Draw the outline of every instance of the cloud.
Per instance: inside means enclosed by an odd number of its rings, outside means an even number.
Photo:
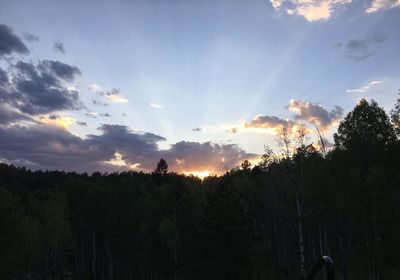
[[[162,158],[166,159],[170,167],[171,168],[179,172],[208,171],[220,174],[238,165],[243,161],[253,159],[260,156],[247,153],[236,145],[234,144],[218,144],[210,142],[201,143],[182,141],[175,144],[173,144],[169,150],[161,151]]]
[[[400,5],[400,0],[373,0],[370,6],[366,11],[368,13],[373,13],[377,12],[381,10],[384,10],[395,7],[399,7]]]
[[[24,39],[29,42],[35,42],[39,41],[39,37],[27,32],[26,31],[23,35]]]
[[[1,87],[7,84],[8,82],[9,81],[7,72],[5,71],[1,68],[0,69],[0,87]]]
[[[98,84],[93,84],[89,86],[88,89],[93,92],[95,93],[102,94],[103,94],[103,90],[104,91]]]
[[[155,103],[151,103],[150,101],[149,105],[154,108],[158,109],[163,108],[163,105],[162,105]]]
[[[89,112],[85,113],[86,116],[92,118],[97,118],[98,114],[99,113],[92,112]]]
[[[331,18],[333,13],[349,4],[353,2],[353,0],[269,0],[272,6],[276,10],[283,10],[286,14],[291,15],[296,15],[304,17],[309,22],[321,20],[327,20]],[[374,13],[383,10],[400,6],[400,0],[372,0],[371,5],[364,11],[367,13]]]
[[[87,123],[82,121],[76,121],[76,124],[82,126],[87,126]]]
[[[50,114],[49,119],[54,120],[59,119],[57,118],[61,118],[57,115],[51,115]]]
[[[110,104],[100,101],[102,100],[100,100],[93,98],[92,100],[92,104],[98,106],[102,106],[106,107]]]
[[[81,75],[81,71],[76,66],[72,66],[58,61],[46,60],[42,60],[38,66],[43,72],[47,72],[56,75],[57,77],[67,81],[73,81],[77,76]]]
[[[40,115],[39,120],[42,124],[46,124],[54,126],[61,127],[67,129],[71,126],[77,123],[77,122],[74,118],[61,116],[55,115],[50,115],[48,116],[41,116]]]
[[[324,107],[320,105],[298,100],[291,99],[288,106],[289,111],[295,112],[295,120],[300,121],[304,121],[317,126],[320,130],[325,131],[329,129],[333,124],[340,120],[343,115],[344,110],[339,106],[335,106],[329,113]]]
[[[63,54],[65,54],[65,49],[63,43],[59,40],[58,40],[54,42],[53,47],[54,50]]]
[[[128,103],[129,101],[128,99],[120,95],[114,94],[116,95],[106,95],[106,96],[111,102],[118,103]]]
[[[64,81],[72,81],[80,72],[78,68],[56,61],[45,60],[36,65],[29,63],[20,61],[11,67],[11,69],[6,78],[2,77],[2,83],[0,83],[0,101],[7,104],[19,110],[23,113],[31,115],[47,114],[55,111],[66,110],[75,110],[80,109],[82,105],[79,99],[79,95],[78,91],[69,88],[64,85]]]
[[[28,116],[19,112],[16,110],[14,110],[3,104],[1,105],[0,106],[0,125],[6,125],[19,122],[22,121],[27,121],[34,122],[34,120]]]
[[[348,41],[344,46],[344,54],[349,58],[355,61],[359,61],[364,60],[376,53],[376,46],[381,43],[385,41],[388,37],[383,33],[378,33],[371,37],[366,39],[353,39]]]
[[[9,55],[13,53],[18,53],[25,54],[29,53],[29,51],[25,44],[23,42],[18,36],[14,34],[12,30],[9,26],[2,24],[0,24],[0,58],[5,55]]]
[[[31,168],[50,169],[60,169],[68,171],[90,172],[97,171],[119,171],[134,168],[146,171],[152,171],[160,158],[166,159],[169,165],[170,170],[180,172],[208,170],[212,173],[219,174],[236,166],[243,160],[258,157],[257,155],[247,153],[234,144],[218,144],[209,142],[203,143],[182,141],[171,145],[171,149],[159,150],[157,142],[166,141],[164,137],[152,133],[133,131],[123,125],[103,125],[99,127],[100,135],[89,134],[84,139],[74,135],[63,127],[42,123],[38,123],[29,126],[13,125],[8,127],[0,125],[0,158],[6,159],[10,163],[18,165],[23,164]]]
[[[110,101],[116,103],[126,103],[130,101],[125,97],[121,95],[121,90],[119,89],[115,89],[115,88],[108,91],[106,91],[97,84],[92,84],[89,88],[91,91],[99,96],[105,97]],[[100,102],[102,101],[95,101],[99,104],[104,104]]]
[[[17,164],[20,163],[29,164],[27,167],[47,169],[58,169],[73,170],[75,166],[79,166],[84,170],[88,170],[93,167],[101,169],[97,161],[104,159],[104,152],[98,151],[88,145],[80,138],[71,134],[66,130],[60,127],[44,124],[29,126],[30,127],[16,125],[11,127],[6,128],[0,126],[0,157],[7,159],[11,163]]]
[[[194,132],[198,132],[202,131],[201,128],[197,127],[195,128],[193,128],[192,131]]]
[[[281,7],[282,3],[283,0],[270,0],[270,1],[272,5],[275,9],[279,9]]]
[[[99,116],[102,117],[110,117],[112,116],[108,113],[100,113]]]
[[[355,89],[347,90],[348,93],[366,93],[370,91],[373,88],[382,83],[382,81],[378,80],[377,80],[369,82],[366,86],[359,88]]]
[[[246,128],[253,128],[265,130],[273,134],[277,134],[279,133],[284,129],[291,131],[296,127],[300,125],[295,122],[291,120],[285,120],[275,116],[263,115],[265,116],[257,116],[251,121],[244,124],[245,129]]]
[[[290,135],[294,135],[300,129],[307,129],[306,124],[310,124],[317,127],[322,131],[326,131],[339,120],[340,120],[343,115],[343,109],[339,106],[335,106],[331,111],[327,111],[323,106],[316,104],[299,100],[295,100],[291,99],[287,107],[289,111],[294,113],[293,119],[283,119],[276,116],[263,115],[257,116],[252,120],[244,124],[244,129],[255,129],[259,131],[265,131],[275,135],[280,133],[285,129]]]
[[[328,20],[332,15],[333,11],[334,12],[343,6],[352,2],[352,0],[270,0],[271,3],[275,10],[279,10],[283,9],[287,14],[292,15],[296,15],[304,17],[308,21]]]

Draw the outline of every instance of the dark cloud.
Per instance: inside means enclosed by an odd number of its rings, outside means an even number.
[[[94,84],[89,87],[89,91],[90,90],[98,96],[96,97],[104,97],[108,99],[108,101],[119,103],[125,103],[130,101],[122,95],[121,94],[121,90],[116,88],[107,91],[102,89],[99,85],[95,84]],[[108,106],[108,103],[103,102],[97,99],[93,99],[92,101],[94,105],[104,106]]]
[[[340,120],[343,115],[343,109],[339,106],[335,106],[331,111],[327,111],[323,106],[316,104],[299,100],[291,100],[287,108],[295,114],[293,119],[285,120],[275,116],[258,116],[251,121],[244,124],[245,128],[255,128],[268,129],[275,133],[280,133],[284,128],[294,134],[299,129],[304,128],[304,123],[308,123],[318,127],[322,131],[328,130],[336,121]]]
[[[0,57],[5,55],[9,55],[13,53],[18,53],[25,54],[29,53],[29,51],[25,44],[23,42],[17,35],[13,33],[12,29],[8,26],[3,24],[0,24]]]
[[[9,80],[8,79],[8,75],[1,67],[0,69],[0,87],[1,87],[7,84]]]
[[[360,61],[366,59],[371,56],[373,56],[376,52],[376,45],[381,43],[385,41],[388,37],[383,33],[379,33],[367,39],[354,39],[350,40],[345,44],[344,49],[345,47],[344,52],[347,57],[355,61]]]
[[[258,116],[251,121],[247,123],[245,123],[245,128],[254,128],[271,129],[277,132],[281,131],[284,128],[289,129],[296,124],[293,121],[289,120],[285,120],[275,116],[270,116],[266,115],[264,116]]]
[[[197,127],[195,128],[193,128],[192,131],[196,132],[200,132],[201,130],[201,128]]]
[[[182,141],[175,144],[173,144],[169,150],[161,151],[162,158],[166,159],[171,169],[179,172],[196,171],[214,171],[221,173],[227,171],[236,166],[241,162],[247,159],[253,159],[259,155],[247,153],[234,144],[220,144],[209,142],[202,143]]]
[[[61,118],[57,115],[50,115],[49,118],[51,120],[55,120]]]
[[[60,40],[56,40],[58,41],[55,41],[53,45],[53,49],[58,52],[65,54],[65,49],[63,44]]]
[[[386,40],[387,39],[387,35],[383,33],[377,33],[379,34],[375,34],[372,38],[373,41],[377,43],[380,43]]]
[[[114,88],[108,91],[106,91],[102,94],[105,94],[107,96],[111,96],[118,95],[122,92],[120,91],[122,90]]]
[[[105,102],[100,101],[102,100],[94,99],[93,97],[92,101],[93,105],[99,106],[103,106],[105,107],[109,106],[109,104]]]
[[[78,68],[56,61],[45,60],[36,65],[29,63],[20,61],[16,64],[12,66],[7,79],[2,78],[3,83],[0,83],[0,101],[8,104],[24,113],[31,115],[36,115],[49,113],[61,110],[75,110],[82,107],[79,97],[78,91],[69,89],[63,84],[63,80],[72,81],[80,72]],[[3,72],[0,76],[4,76]]]
[[[110,117],[112,116],[108,113],[100,113],[99,116],[104,117]]]
[[[26,31],[23,35],[24,39],[29,42],[35,42],[39,41],[39,37],[27,32]]]
[[[103,125],[99,128],[102,132],[101,136],[93,135],[88,135],[86,141],[92,146],[97,146],[100,150],[112,153],[112,155],[118,151],[123,155],[123,159],[127,161],[130,164],[141,163],[142,167],[146,169],[155,167],[155,162],[160,158],[158,149],[157,142],[166,140],[165,138],[148,132],[144,133],[130,131],[127,126],[115,125]]]
[[[15,125],[8,127],[0,126],[0,157],[14,164],[22,164],[33,168],[48,169],[60,169],[70,171],[117,171],[129,169],[129,165],[134,165],[145,171],[152,171],[160,158],[166,158],[171,170],[179,172],[183,171],[208,170],[220,173],[238,165],[243,160],[253,158],[257,155],[246,153],[236,145],[230,144],[217,144],[209,142],[203,143],[182,141],[172,145],[170,149],[164,150],[159,150],[157,143],[167,139],[154,133],[131,131],[128,127],[119,125],[103,125],[99,128],[101,135],[87,135],[84,139],[76,136],[62,128],[44,124],[35,124],[30,126]],[[111,161],[115,157],[116,153],[120,154],[122,159],[128,165],[124,166],[113,165]]]
[[[25,121],[36,122],[28,116],[10,108],[8,108],[5,106],[4,105],[0,105],[0,125],[6,125],[17,122],[21,121]]]
[[[298,100],[291,100],[288,107],[289,110],[295,113],[295,120],[305,121],[316,126],[321,130],[325,130],[329,129],[334,122],[339,120],[343,115],[344,110],[339,106],[335,106],[331,111],[327,111],[324,107],[320,105]]]
[[[87,126],[87,123],[82,121],[76,121],[76,124],[82,126]]]
[[[87,112],[86,114],[85,112],[85,116],[92,118],[97,118],[97,113],[91,112]]]
[[[49,125],[40,124],[27,127],[25,126],[14,126],[6,128],[0,126],[0,157],[7,159],[11,163],[25,162],[37,167],[45,169],[59,169],[72,170],[79,165],[82,171],[87,170],[93,165],[97,168],[97,162],[102,160],[107,156],[104,152],[100,151],[95,147],[91,147],[80,138],[59,127]]]
[[[44,61],[41,61],[38,67],[43,71],[49,72],[50,73],[62,79],[67,81],[71,81],[75,79],[77,75],[81,75],[81,71],[76,66],[72,66],[58,61],[46,60],[42,60]]]
[[[113,158],[116,152],[121,152],[128,162],[136,162],[146,160],[146,166],[152,161],[152,168],[156,163],[155,155],[158,151],[156,142],[166,139],[151,133],[141,133],[129,131],[128,127],[116,125],[104,125],[99,128],[103,133],[99,135],[88,135],[85,140],[76,136],[62,128],[54,126],[42,124],[38,124],[27,127],[17,125],[7,128],[0,126],[0,157],[6,159],[11,163],[18,162],[29,162],[38,168],[47,169],[57,169],[81,171],[108,171],[119,170],[122,168],[105,163]]]

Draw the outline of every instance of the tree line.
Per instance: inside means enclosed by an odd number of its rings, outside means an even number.
[[[261,162],[254,167],[246,160],[241,166],[218,177],[199,178],[168,172],[168,163],[161,159],[154,172],[150,174],[134,171],[109,174],[94,173],[90,175],[57,171],[34,171],[0,163],[0,279],[93,279],[97,280],[126,279],[148,280],[243,279],[301,279],[322,255],[329,255],[335,260],[338,280],[363,279],[373,280],[396,279],[400,277],[400,127],[400,98],[389,116],[376,102],[363,100],[342,120],[334,137],[334,148],[329,150],[322,136],[318,145],[309,144],[304,130],[293,139],[284,130],[280,135],[283,151],[275,154],[267,147]]]

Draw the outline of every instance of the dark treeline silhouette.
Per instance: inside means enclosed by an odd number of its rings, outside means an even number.
[[[337,279],[367,279],[371,280],[400,279],[400,178],[399,105],[391,112],[392,119],[373,101],[362,100],[342,121],[335,136],[335,147],[327,152],[327,142],[320,141],[318,149],[308,143],[303,130],[293,140],[284,131],[280,136],[284,147],[296,144],[295,150],[287,148],[281,155],[275,155],[268,148],[259,165],[252,167],[249,161],[220,177],[209,177],[203,180],[169,172],[167,162],[161,159],[154,173],[125,172],[117,174],[81,174],[56,171],[32,171],[4,164],[0,164],[0,279],[136,279],[140,280],[243,279],[300,279],[322,255],[330,255],[336,261]]]

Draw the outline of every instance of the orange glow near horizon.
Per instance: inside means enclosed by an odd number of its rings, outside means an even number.
[[[183,172],[183,174],[188,176],[192,175],[199,178],[203,180],[206,176],[207,177],[211,175],[211,172],[207,170],[203,170],[205,171],[191,171]]]

